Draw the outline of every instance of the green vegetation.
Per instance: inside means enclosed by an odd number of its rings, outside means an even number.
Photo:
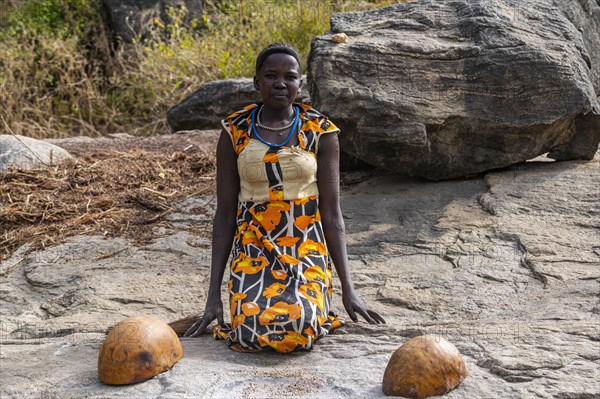
[[[86,25],[95,18],[100,4],[86,0],[43,0],[41,1],[14,1],[4,2],[6,9],[1,11],[6,13],[6,25],[0,33],[3,36],[9,35],[15,37],[47,36],[65,38],[84,34],[86,30]]]
[[[254,59],[261,48],[275,41],[283,41],[295,46],[306,62],[312,38],[329,30],[329,16],[335,12],[361,10],[388,5],[394,1],[374,0],[367,2],[355,0],[294,0],[280,1],[266,0],[208,1],[203,17],[186,23],[186,10],[169,9],[170,25],[156,18],[150,22],[143,37],[139,36],[132,42],[115,46],[104,26],[97,0],[29,0],[12,3],[0,29],[0,107],[4,119],[14,133],[41,138],[80,135],[96,136],[116,132],[126,132],[142,135],[166,132],[165,111],[208,80],[254,75]],[[5,133],[5,125],[0,122],[0,132]]]

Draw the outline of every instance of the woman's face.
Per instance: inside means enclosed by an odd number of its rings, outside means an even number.
[[[260,93],[265,106],[277,110],[281,110],[290,107],[292,103],[296,98],[301,85],[300,67],[294,57],[284,53],[275,53],[267,57],[258,73],[254,78],[255,87]]]

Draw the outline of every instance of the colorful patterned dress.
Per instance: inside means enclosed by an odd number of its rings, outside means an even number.
[[[332,291],[332,263],[328,253],[320,218],[317,182],[317,158],[319,137],[323,134],[339,132],[338,128],[319,112],[304,104],[295,104],[300,111],[299,117],[298,146],[271,147],[255,139],[250,139],[251,113],[259,105],[253,104],[227,117],[223,122],[224,129],[230,134],[237,158],[240,186],[237,217],[237,230],[234,241],[229,283],[231,324],[219,325],[214,328],[215,339],[225,339],[232,349],[239,351],[258,351],[269,347],[279,352],[289,352],[299,349],[311,349],[314,341],[343,324],[330,310]]]

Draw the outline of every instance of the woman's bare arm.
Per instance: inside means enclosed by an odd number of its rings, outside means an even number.
[[[194,337],[203,333],[208,325],[216,318],[220,324],[223,324],[223,308],[221,294],[221,286],[226,265],[232,247],[233,239],[235,234],[238,197],[240,187],[239,176],[237,168],[237,159],[230,139],[227,132],[223,131],[219,139],[217,147],[217,207],[213,223],[212,242],[212,253],[209,289],[203,316],[187,330],[184,336]]]
[[[385,323],[383,317],[368,307],[360,298],[354,288],[349,271],[345,234],[345,227],[339,202],[340,179],[339,170],[339,143],[337,134],[328,133],[319,138],[318,161],[318,169],[317,176],[319,192],[319,208],[328,250],[331,256],[342,285],[343,304],[353,322],[358,320],[355,312],[361,314],[370,324]]]

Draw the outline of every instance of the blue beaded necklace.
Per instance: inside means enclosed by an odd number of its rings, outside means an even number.
[[[294,121],[291,129],[285,141],[280,144],[276,144],[268,142],[261,137],[257,130],[255,121],[257,113],[260,107],[256,107],[251,114],[252,118],[251,119],[252,129],[257,138],[263,143],[271,147],[279,148],[286,145],[290,140],[292,136],[296,130],[298,124],[300,111],[299,112],[298,106],[294,105],[293,106],[295,113]]]

